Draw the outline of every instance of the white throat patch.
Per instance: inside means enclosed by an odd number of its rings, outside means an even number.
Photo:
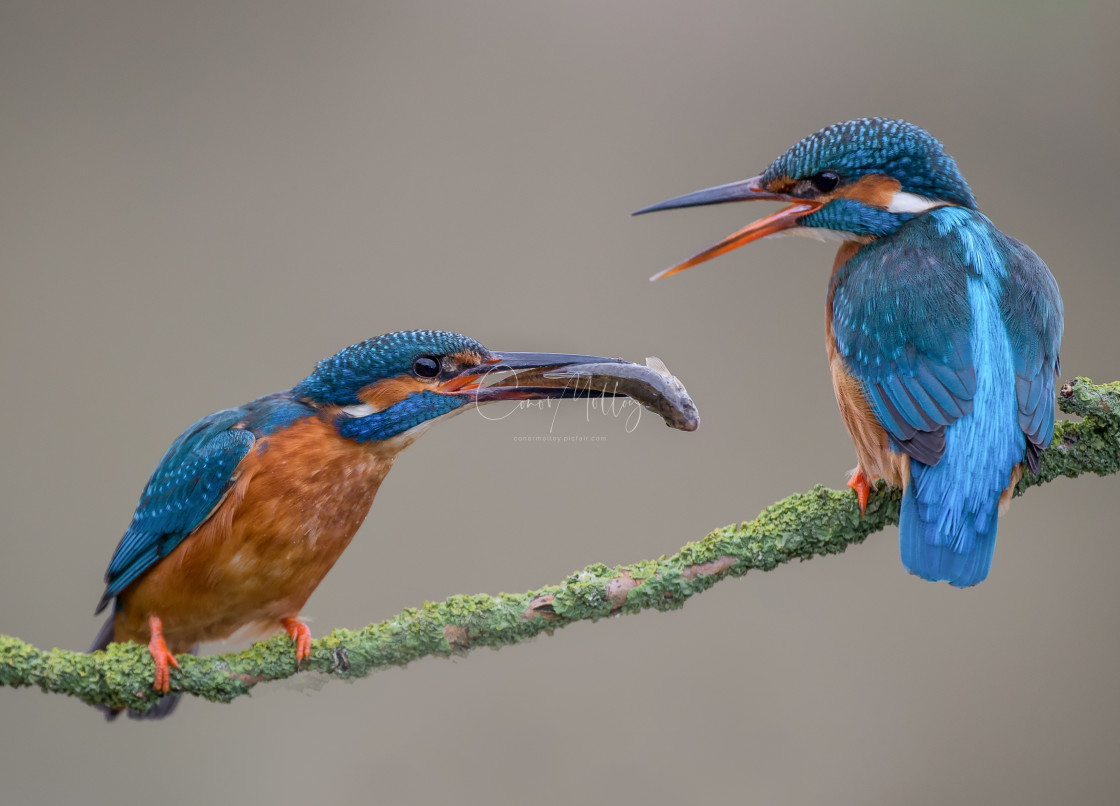
[[[874,239],[870,236],[830,229],[814,227],[793,227],[765,237],[779,238],[784,237],[802,237],[824,242],[843,242],[852,241],[862,243],[867,243]]]

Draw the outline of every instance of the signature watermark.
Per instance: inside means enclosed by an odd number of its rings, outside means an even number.
[[[561,386],[548,386],[548,392],[559,395],[536,399],[517,399],[476,407],[479,414],[485,419],[492,421],[503,420],[521,411],[532,409],[551,412],[547,435],[526,435],[513,438],[519,442],[564,443],[597,442],[607,441],[605,436],[573,435],[556,435],[557,418],[561,407],[581,406],[584,412],[584,420],[589,423],[595,418],[622,419],[625,433],[633,433],[640,423],[644,407],[620,391],[617,383],[611,388],[604,390],[593,389],[589,381],[576,377]],[[522,392],[529,393],[537,387],[523,387]],[[518,388],[515,384],[507,388]]]

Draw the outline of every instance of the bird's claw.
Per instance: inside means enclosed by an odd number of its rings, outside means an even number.
[[[310,630],[306,625],[295,618],[284,618],[281,622],[285,630],[295,645],[297,670],[302,660],[310,658],[312,640]]]
[[[871,484],[860,467],[857,467],[852,474],[846,485],[856,493],[860,511],[861,517],[865,517],[867,505],[871,489]]]
[[[162,693],[168,693],[170,686],[170,667],[179,668],[179,664],[175,656],[168,648],[162,632],[162,622],[158,616],[152,615],[149,619],[150,639],[148,648],[155,665],[155,671],[153,683],[153,689]]]

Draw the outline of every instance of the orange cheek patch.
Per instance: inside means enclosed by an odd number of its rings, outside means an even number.
[[[403,375],[392,378],[383,379],[362,389],[358,395],[362,402],[368,404],[376,411],[382,411],[402,401],[411,394],[433,388],[430,384],[408,375]]]
[[[900,182],[894,178],[878,174],[869,174],[852,184],[839,189],[833,196],[853,199],[870,206],[885,209],[889,206],[901,188]]]

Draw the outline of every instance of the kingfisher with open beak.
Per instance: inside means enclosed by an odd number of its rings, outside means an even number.
[[[294,387],[202,418],[177,438],[155,469],[106,572],[106,588],[96,612],[115,606],[90,651],[121,641],[146,643],[155,664],[154,689],[167,693],[177,653],[190,652],[200,642],[222,639],[247,626],[259,632],[286,631],[293,641],[297,664],[311,654],[311,634],[298,617],[302,607],[353,538],[397,455],[435,423],[480,404],[496,401],[612,396],[586,388],[518,386],[517,377],[536,370],[622,362],[618,359],[566,354],[493,352],[468,337],[448,332],[419,330],[383,335],[346,348],[319,363],[314,372]],[[164,717],[175,707],[178,696],[165,697],[143,717]]]
[[[841,241],[829,281],[826,305],[826,346],[836,398],[859,459],[850,482],[864,511],[872,482],[879,478],[905,489],[899,518],[902,563],[913,574],[961,587],[976,585],[988,576],[994,551],[999,513],[1005,510],[1025,463],[1034,473],[1054,431],[1054,390],[1063,324],[1063,308],[1057,284],[1044,262],[1025,244],[1000,232],[978,209],[970,187],[940,143],[921,128],[901,120],[864,118],[832,125],[798,142],[757,177],[680,196],[635,212],[755,200],[784,202],[789,206],[751,224],[691,258],[656,275],[654,279],[674,274],[761,238],[783,234],[804,234]]]

